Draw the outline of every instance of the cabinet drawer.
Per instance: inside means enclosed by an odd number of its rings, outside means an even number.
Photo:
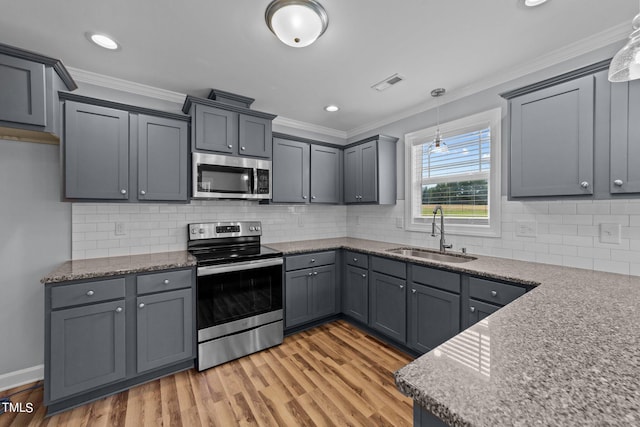
[[[326,252],[322,252],[291,256],[286,257],[286,271],[294,270],[324,265],[333,264],[335,263],[335,251],[330,251]]]
[[[455,273],[415,265],[411,265],[413,282],[419,283],[440,289],[456,293],[460,293],[460,275]]]
[[[406,263],[378,257],[371,257],[372,270],[388,275],[393,276],[400,278],[406,279]]]
[[[165,291],[184,288],[191,287],[192,283],[192,270],[181,270],[179,271],[169,271],[150,274],[139,275],[137,278],[137,294],[142,294]]]
[[[490,302],[494,304],[506,305],[517,298],[523,295],[526,291],[525,289],[517,286],[506,284],[478,278],[470,277],[469,280],[469,289],[470,297]]]
[[[364,254],[350,251],[345,251],[345,258],[347,264],[363,268],[368,268],[368,256]]]
[[[125,278],[117,278],[115,279],[104,280],[85,283],[80,283],[69,285],[60,285],[51,287],[51,307],[54,309],[69,306],[87,304],[121,298],[125,298]]]

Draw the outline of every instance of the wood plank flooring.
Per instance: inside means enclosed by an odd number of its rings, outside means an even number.
[[[225,364],[202,372],[192,370],[172,375],[48,418],[44,418],[45,409],[42,405],[42,388],[17,395],[12,398],[13,402],[33,402],[35,409],[31,414],[6,413],[0,416],[0,427],[31,426],[65,427],[86,426],[225,426],[410,426],[412,422],[412,402],[395,388],[392,372],[412,361],[411,357],[385,344],[343,321],[336,321],[286,338],[282,345]],[[3,397],[28,386],[0,393]]]

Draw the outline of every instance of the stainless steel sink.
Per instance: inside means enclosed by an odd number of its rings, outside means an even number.
[[[475,260],[478,258],[470,256],[458,254],[445,254],[438,252],[414,248],[396,248],[387,250],[387,252],[408,256],[421,258],[444,262],[457,263],[463,263]]]

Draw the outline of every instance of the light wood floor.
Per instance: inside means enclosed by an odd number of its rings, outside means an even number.
[[[14,396],[12,402],[32,402],[36,408],[32,414],[6,413],[0,416],[0,427],[17,426],[185,426],[328,426],[332,425],[347,426],[410,426],[412,422],[411,400],[401,394],[394,386],[393,372],[411,361],[410,357],[390,347],[343,321],[337,321],[286,338],[282,345],[225,364],[200,373],[192,370],[163,378],[49,418],[44,418],[45,409],[42,405],[42,388]],[[0,392],[0,396],[10,395],[10,391]]]

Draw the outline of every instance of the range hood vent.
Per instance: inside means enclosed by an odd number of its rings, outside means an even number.
[[[404,77],[396,73],[373,85],[372,88],[380,92],[385,90],[401,82],[406,79]]]

